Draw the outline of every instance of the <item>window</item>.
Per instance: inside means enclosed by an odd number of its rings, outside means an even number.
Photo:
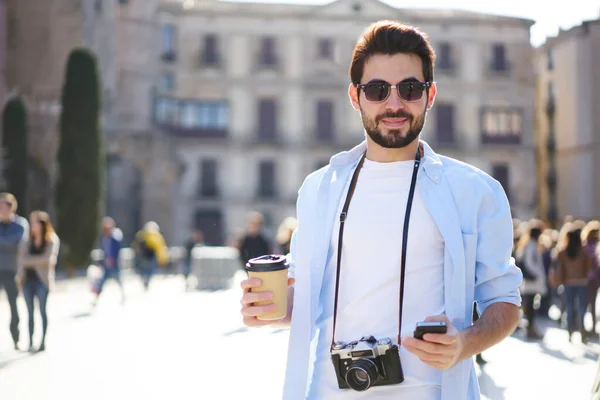
[[[277,135],[277,105],[275,99],[261,99],[258,104],[258,130],[257,135],[260,140],[274,140]]]
[[[322,141],[331,141],[334,136],[334,115],[333,102],[330,100],[319,100],[316,104],[316,139]]]
[[[450,70],[453,68],[452,63],[451,51],[451,47],[450,43],[446,42],[442,42],[439,47],[437,57],[436,67],[441,70]]]
[[[199,172],[200,181],[199,184],[199,192],[200,196],[208,198],[213,198],[219,195],[217,179],[217,161],[214,159],[206,159],[200,161],[199,166],[200,171]]]
[[[188,101],[181,104],[181,125],[183,128],[194,129],[214,129],[218,130],[227,129],[228,123],[228,104],[224,102],[194,101]]]
[[[260,54],[259,58],[259,62],[261,66],[271,67],[277,65],[276,48],[276,43],[274,37],[264,37],[261,41]]]
[[[229,124],[229,104],[223,101],[180,100],[164,96],[166,97],[158,97],[155,102],[155,117],[157,123],[185,129],[203,130],[210,131],[227,131]]]
[[[218,48],[218,39],[216,35],[212,34],[209,34],[204,37],[204,43],[202,52],[201,59],[202,64],[206,65],[215,66],[219,64],[220,62]]]
[[[324,38],[320,38],[318,42],[318,58],[321,59],[332,59],[333,57],[333,43],[331,39]]]
[[[439,144],[452,144],[454,141],[454,106],[451,104],[438,104],[436,114],[436,130],[437,140]]]
[[[553,70],[554,68],[554,49],[552,48],[548,48],[547,55],[547,62],[548,60],[547,69],[549,70]]]
[[[511,143],[518,144],[521,140],[522,130],[523,110],[516,108],[493,108],[489,107],[482,110],[482,138],[484,143]]]
[[[508,63],[506,57],[506,50],[504,44],[494,44],[492,48],[493,52],[491,69],[496,72],[503,72],[508,70]]]
[[[259,165],[259,179],[258,196],[261,198],[272,198],[276,197],[275,170],[275,163],[272,161],[262,161]]]
[[[509,190],[510,186],[509,179],[509,166],[503,163],[501,164],[496,164],[492,165],[492,177],[498,181],[502,186],[509,200],[510,200],[510,194]]]
[[[173,73],[169,71],[163,72],[161,77],[161,81],[159,86],[162,91],[167,92],[172,92],[175,88],[175,78]]]
[[[167,24],[162,26],[161,33],[161,49],[162,59],[165,61],[174,61],[176,52],[176,28],[174,24]]]

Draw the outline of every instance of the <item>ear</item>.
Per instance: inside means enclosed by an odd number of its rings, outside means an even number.
[[[434,103],[437,92],[437,87],[436,83],[432,83],[432,84],[428,91],[428,98],[427,111],[429,111],[433,105]]]
[[[358,89],[352,82],[349,86],[348,91],[349,98],[352,106],[356,111],[360,110]]]

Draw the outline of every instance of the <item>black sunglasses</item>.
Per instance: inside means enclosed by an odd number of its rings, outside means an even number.
[[[396,88],[401,99],[408,102],[412,102],[420,100],[427,88],[431,87],[432,82],[402,82],[392,85],[387,82],[381,81],[374,82],[370,82],[365,84],[357,84],[356,87],[363,90],[368,101],[375,102],[384,102],[389,96],[392,88]]]

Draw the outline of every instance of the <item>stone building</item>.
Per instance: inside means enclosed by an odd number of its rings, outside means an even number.
[[[556,200],[558,217],[569,215],[584,219],[600,218],[600,180],[597,175],[600,170],[600,68],[600,19],[586,22],[565,31],[561,30],[557,36],[550,38],[536,50],[535,62],[537,78],[536,99],[536,136],[538,160],[537,165],[539,193],[538,208],[540,215],[547,216],[549,203],[548,180],[549,163],[547,142],[550,128],[547,113],[548,100],[553,96],[555,107],[555,128]]]
[[[181,182],[180,202],[176,217],[184,235],[193,225],[203,230],[209,242],[220,243],[237,228],[244,228],[246,213],[251,210],[263,211],[271,233],[284,217],[295,214],[296,193],[305,176],[328,162],[331,155],[359,143],[364,136],[359,115],[350,108],[347,96],[349,63],[356,39],[370,23],[380,19],[395,19],[418,26],[429,35],[437,52],[436,79],[439,89],[437,101],[429,115],[423,136],[437,151],[473,164],[495,176],[506,187],[515,216],[531,217],[535,207],[533,50],[530,44],[530,28],[534,21],[461,11],[398,9],[375,0],[338,0],[325,5],[268,4],[189,0],[164,2],[159,9],[160,32],[157,92],[154,104],[154,120],[167,136],[172,137],[185,167]]]

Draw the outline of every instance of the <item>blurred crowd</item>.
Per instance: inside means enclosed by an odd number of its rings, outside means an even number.
[[[596,220],[589,221],[577,220],[567,216],[559,229],[553,229],[541,220],[535,219],[527,221],[513,220],[514,234],[513,257],[523,273],[523,282],[521,286],[522,304],[523,313],[527,320],[526,331],[529,339],[541,339],[542,335],[536,324],[537,316],[548,317],[552,307],[558,311],[558,324],[568,330],[570,341],[575,332],[579,332],[582,343],[598,336],[596,329],[597,316],[596,311],[597,294],[600,284],[600,272],[599,265],[600,249],[598,245],[600,222]],[[592,325],[587,330],[584,324],[584,318],[588,310],[591,314]]]

